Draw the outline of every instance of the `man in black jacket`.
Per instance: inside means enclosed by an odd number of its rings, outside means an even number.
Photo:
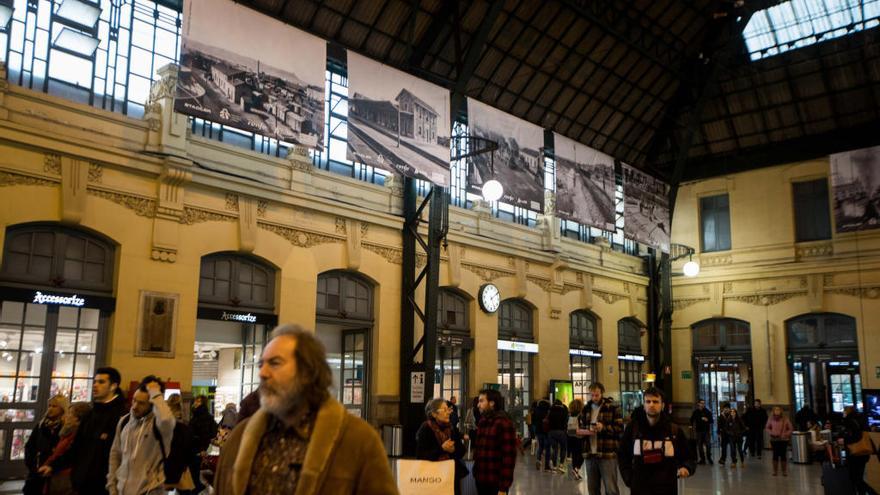
[[[691,476],[696,468],[690,457],[686,438],[681,428],[674,424],[669,416],[663,413],[664,407],[663,392],[657,388],[651,387],[643,392],[645,416],[636,417],[626,426],[618,452],[619,468],[623,481],[630,489],[632,495],[677,495],[677,479]]]
[[[546,456],[546,463],[549,470],[549,458],[550,454],[549,450],[547,433],[549,430],[549,425],[548,423],[546,431],[544,427],[544,420],[547,416],[549,412],[550,406],[549,402],[545,399],[540,399],[537,404],[532,415],[532,423],[538,443],[536,454],[536,466],[539,471],[542,466],[542,461]]]
[[[768,414],[762,407],[761,399],[755,399],[753,405],[747,409],[743,416],[744,421],[747,427],[747,446],[751,456],[761,459],[763,450],[763,433],[768,420]]]
[[[548,440],[552,465],[545,464],[545,469],[549,469],[560,474],[565,474],[564,466],[567,455],[567,438],[568,410],[559,399],[556,399],[548,414],[549,423]]]
[[[104,495],[108,493],[106,487],[110,451],[120,417],[127,413],[125,402],[119,390],[121,379],[119,371],[111,367],[103,367],[96,370],[93,383],[93,397],[92,410],[82,419],[71,447],[50,466],[45,466],[39,470],[45,476],[72,466],[71,481],[76,493],[92,495]]]
[[[699,460],[698,464],[704,464],[708,461],[709,464],[713,464],[711,453],[711,427],[713,423],[713,418],[711,413],[705,406],[705,401],[702,399],[698,399],[696,407],[690,419],[690,422],[694,429]]]

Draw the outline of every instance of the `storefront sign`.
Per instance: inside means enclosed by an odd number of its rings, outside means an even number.
[[[229,313],[224,311],[219,319],[226,321],[237,321],[251,323],[256,323],[257,317],[249,313],[245,314],[241,313]]]
[[[425,372],[421,371],[416,372],[411,372],[410,401],[412,403],[423,403],[425,395],[425,388],[424,384],[425,380]]]
[[[692,375],[692,370],[682,370],[681,373],[681,378],[684,380],[691,380],[693,376]]]
[[[532,353],[539,353],[539,348],[538,344],[521,342],[508,341],[502,340],[498,340],[497,345],[497,349],[502,350],[506,350],[523,352]]]
[[[640,355],[633,355],[628,354],[624,355],[619,355],[618,358],[619,360],[630,361],[644,362],[645,361],[645,357]]]
[[[576,355],[597,358],[601,358],[602,354],[598,352],[590,350],[578,349],[570,349],[570,355]]]
[[[48,294],[44,294],[37,290],[34,295],[32,303],[37,304],[51,304],[71,306],[81,307],[85,305],[85,299],[80,298],[76,295],[64,296]]]
[[[465,349],[474,349],[474,342],[473,338],[459,335],[439,335],[437,341],[438,345],[449,347],[459,347]]]

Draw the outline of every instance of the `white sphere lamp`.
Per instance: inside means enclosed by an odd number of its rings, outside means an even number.
[[[503,193],[503,187],[501,183],[495,179],[491,179],[483,184],[482,189],[482,195],[484,200],[491,202],[498,201],[502,197]]]
[[[698,275],[700,271],[700,267],[698,263],[692,260],[690,260],[684,264],[683,268],[683,272],[685,276],[690,277],[694,277]]]

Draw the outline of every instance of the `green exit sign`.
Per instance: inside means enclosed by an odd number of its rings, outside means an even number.
[[[690,370],[682,370],[681,373],[681,378],[685,380],[689,380],[692,379],[692,371]]]

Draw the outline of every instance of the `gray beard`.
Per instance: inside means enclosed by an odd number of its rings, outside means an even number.
[[[274,416],[283,420],[294,415],[306,405],[300,392],[298,385],[294,384],[293,386],[279,391],[269,391],[262,385],[259,390],[260,402],[261,407]]]

